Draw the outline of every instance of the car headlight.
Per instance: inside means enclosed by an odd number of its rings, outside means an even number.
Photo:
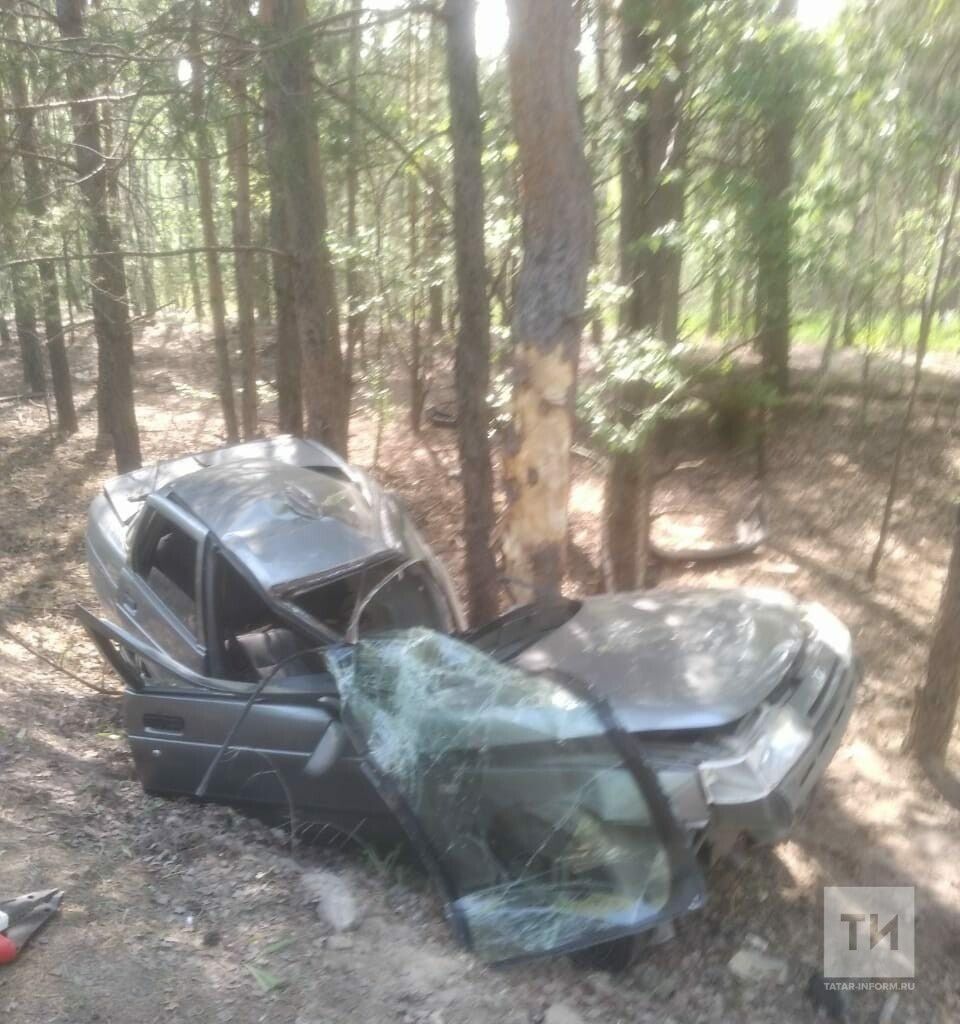
[[[756,741],[742,754],[735,757],[701,762],[699,769],[701,782],[712,804],[738,804],[764,798],[777,787],[811,742],[812,732],[808,724],[790,708],[784,707],[771,710],[763,719],[759,727]]]
[[[849,661],[852,657],[852,642],[849,630],[835,615],[819,603],[811,603],[804,606],[804,617],[813,630],[817,638],[840,657]]]

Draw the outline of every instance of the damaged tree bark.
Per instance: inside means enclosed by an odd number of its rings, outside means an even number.
[[[503,538],[503,551],[508,575],[540,591],[558,592],[565,572],[570,458],[573,439],[573,404],[588,271],[593,249],[593,215],[590,173],[585,155],[577,93],[577,27],[573,5],[552,0],[508,0],[510,27],[508,63],[514,124],[518,143],[523,234],[523,260],[518,278],[512,322],[514,354],[512,423],[504,439],[504,482],[508,505]]]

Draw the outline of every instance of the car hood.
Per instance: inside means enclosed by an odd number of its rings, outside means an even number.
[[[584,599],[579,610],[564,624],[520,653],[513,662],[532,671],[557,670],[581,679],[596,697],[607,701],[627,730],[649,732],[711,728],[726,725],[744,716],[768,696],[798,656],[807,632],[801,608],[789,595],[773,590],[741,589],[735,590],[643,591]]]

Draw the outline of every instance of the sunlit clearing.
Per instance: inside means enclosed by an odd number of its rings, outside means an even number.
[[[603,505],[603,490],[601,482],[595,479],[584,479],[575,481],[572,485],[569,505],[571,512],[593,515],[599,514]]]
[[[506,7],[506,0],[479,0],[476,17],[476,45],[478,56],[484,59],[493,59],[505,50],[509,24]]]
[[[836,19],[845,4],[845,0],[799,0],[797,15],[798,21],[805,27],[815,29],[824,28]]]

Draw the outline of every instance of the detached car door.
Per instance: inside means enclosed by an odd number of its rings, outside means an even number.
[[[337,717],[337,704],[314,677],[285,679],[265,688],[244,714],[245,707],[254,692],[254,684],[207,677],[188,668],[129,633],[97,618],[81,607],[77,615],[101,653],[125,683],[124,724],[139,777],[146,790],[161,793],[199,795],[232,802],[277,805],[285,809],[292,801],[298,808],[315,796],[318,782],[307,766]],[[197,792],[216,757],[216,764],[202,795]],[[348,767],[344,764],[333,767],[331,775]]]
[[[449,918],[460,939],[486,961],[503,962],[574,951],[640,932],[703,904],[703,883],[683,834],[633,740],[620,729],[608,709],[577,690],[574,681],[527,672],[499,662],[462,641],[427,629],[411,629],[361,641],[330,652],[330,664],[340,690],[342,722],[380,793],[401,822],[446,897]]]

